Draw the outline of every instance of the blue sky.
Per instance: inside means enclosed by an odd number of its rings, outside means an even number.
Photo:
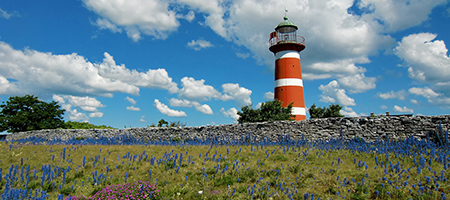
[[[299,28],[298,33],[306,38],[306,48],[301,54],[306,107],[310,107],[314,103],[319,106],[327,106],[333,102],[344,106],[341,113],[347,116],[363,116],[372,114],[383,114],[388,110],[391,114],[412,113],[419,115],[447,115],[450,107],[450,60],[447,45],[450,41],[450,5],[448,0],[320,0],[308,1],[286,0],[234,0],[146,0],[93,0],[63,1],[1,0],[0,5],[0,100],[5,102],[9,96],[32,94],[47,102],[56,101],[66,110],[65,120],[80,121],[109,125],[117,128],[130,127],[143,127],[157,123],[160,119],[185,122],[189,126],[236,123],[236,112],[244,105],[252,104],[256,107],[262,102],[273,99],[274,75],[274,56],[268,49],[269,34],[284,17],[286,7],[288,16]]]

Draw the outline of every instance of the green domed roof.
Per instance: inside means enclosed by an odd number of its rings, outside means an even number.
[[[276,28],[274,29],[277,30],[278,28],[285,27],[294,27],[297,31],[298,27],[291,21],[287,19],[289,18],[286,16],[284,17],[284,21],[280,22]]]

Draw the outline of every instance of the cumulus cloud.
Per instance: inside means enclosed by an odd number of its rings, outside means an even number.
[[[83,97],[68,95],[61,95],[53,94],[52,99],[60,104],[62,108],[66,110],[66,114],[67,113],[70,120],[77,121],[85,121],[85,122],[89,121],[89,117],[90,117],[98,118],[103,117],[103,113],[98,111],[98,108],[106,107],[102,103],[95,98],[87,96]],[[90,112],[89,116],[84,113],[79,112],[77,109],[72,109],[73,107],[77,107],[86,112]]]
[[[364,92],[371,89],[375,89],[376,88],[376,84],[375,83],[377,79],[373,77],[365,77],[364,73],[360,74],[357,74],[349,76],[342,77],[338,79],[339,84],[342,88],[347,89],[352,93],[359,93]]]
[[[340,114],[348,117],[359,117],[359,116],[355,111],[354,112],[352,108],[346,106],[345,105],[343,110],[340,110]]]
[[[23,94],[32,93],[41,96],[48,96],[54,94],[75,94],[78,96],[88,95],[112,97],[113,93],[120,92],[137,95],[140,91],[139,87],[155,88],[168,90],[171,94],[178,91],[177,84],[172,81],[165,69],[148,70],[146,73],[128,69],[123,65],[116,65],[112,56],[107,53],[103,53],[105,57],[102,63],[92,63],[88,61],[82,56],[76,54],[58,55],[40,52],[28,49],[23,50],[16,50],[4,42],[0,42],[0,73],[4,78],[17,80],[8,84],[9,90],[18,91]]]
[[[0,75],[0,94],[11,94],[18,93],[19,91],[16,86],[16,85],[7,80],[6,78]]]
[[[130,106],[125,108],[128,110],[135,111],[140,111],[141,109],[137,107],[133,106]]]
[[[438,97],[439,95],[439,94],[435,92],[431,89],[427,87],[423,88],[413,87],[408,90],[411,94],[423,96],[429,99]]]
[[[112,23],[109,20],[105,19],[99,18],[94,22],[92,22],[92,24],[98,27],[102,30],[107,29],[113,32],[113,33],[117,33],[117,32],[121,33],[122,32],[122,28],[117,27],[116,25]]]
[[[205,104],[201,105],[200,103],[196,102],[192,102],[188,100],[184,99],[183,100],[174,98],[172,98],[169,100],[169,104],[172,106],[177,107],[195,107],[196,110],[205,114],[213,114],[213,112],[209,105]]]
[[[395,99],[404,100],[406,98],[407,94],[408,93],[404,90],[401,90],[397,92],[391,91],[387,93],[380,93],[382,92],[377,93],[377,95],[379,98],[386,99]]]
[[[265,99],[263,100],[270,101],[274,99],[274,93],[272,92],[267,92],[265,93],[263,98]]]
[[[426,33],[420,33],[418,34],[412,34],[405,37],[402,40],[394,50],[395,54],[400,58],[405,61],[408,68],[409,77],[424,83],[430,84],[432,88],[448,95],[450,94],[450,90],[449,88],[450,82],[448,78],[450,75],[450,57],[447,55],[448,51],[443,40],[434,40],[437,36],[436,34]]]
[[[143,115],[140,119],[139,121],[142,122],[147,122],[145,119],[145,115]]]
[[[93,112],[95,113],[91,113],[90,112],[89,117],[96,118],[101,118],[103,115],[103,113],[99,112]]]
[[[181,111],[179,111],[171,109],[166,105],[162,103],[157,99],[154,100],[154,105],[157,109],[160,112],[165,115],[172,117],[185,117],[187,116],[185,112]]]
[[[322,93],[320,101],[328,103],[335,103],[336,101],[340,104],[345,106],[349,106],[356,105],[354,99],[346,95],[346,91],[343,89],[339,88],[339,84],[335,79],[328,84],[326,85],[320,85],[318,89],[322,91]]]
[[[197,39],[199,40],[193,40],[187,44],[189,48],[193,49],[197,51],[203,49],[211,47],[213,47],[213,45],[208,41],[201,39]]]
[[[407,106],[402,107],[395,105],[393,109],[395,111],[393,112],[402,113],[411,113],[415,112],[413,110],[406,107]]]
[[[450,98],[446,97],[445,95],[441,93],[437,93],[430,88],[426,87],[422,88],[414,87],[408,90],[410,93],[415,95],[422,96],[428,99],[428,102],[432,104],[433,105],[450,105]]]
[[[134,104],[135,106],[136,102],[134,99],[127,96],[125,99],[125,100],[129,101],[133,106]]]
[[[156,38],[163,39],[167,38],[168,34],[176,30],[179,25],[175,11],[169,10],[169,1],[155,0],[144,1],[136,0],[128,0],[125,2],[121,0],[113,0],[109,1],[97,0],[83,0],[86,7],[100,16],[104,19],[109,21],[116,26],[124,28],[130,38],[134,41],[138,41],[142,38],[141,34],[152,36]]]
[[[216,99],[220,98],[221,94],[212,86],[208,85],[205,85],[205,80],[201,79],[202,80],[195,80],[194,78],[190,77],[185,77],[181,79],[182,84],[182,88],[179,91],[179,97],[184,99],[193,100],[209,100],[212,98],[216,98]]]
[[[228,83],[222,85],[224,95],[220,98],[225,101],[233,99],[240,107],[247,105],[250,105],[252,102],[250,96],[252,93],[252,91],[243,87],[240,87],[239,84]]]
[[[389,108],[385,105],[381,105],[380,108],[381,109],[386,110],[384,109],[388,109]]]
[[[414,0],[410,1],[404,0],[388,1],[366,0],[362,0],[359,4],[359,9],[363,10],[367,10],[371,12],[363,12],[363,19],[371,21],[375,23],[378,19],[386,32],[394,32],[418,25],[422,23],[427,20],[433,8],[439,5],[445,4],[447,0],[426,0],[428,1]]]
[[[236,121],[238,120],[239,116],[237,113],[238,112],[236,108],[232,107],[234,108],[230,108],[229,110],[226,110],[223,108],[222,107],[220,111],[224,116],[229,117],[235,120]]]

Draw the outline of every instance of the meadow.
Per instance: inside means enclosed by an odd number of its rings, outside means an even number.
[[[270,141],[267,137],[257,142],[255,137],[248,133],[227,141],[222,138],[212,137],[195,140],[173,138],[168,141],[143,141],[124,136],[119,137],[94,139],[74,138],[68,141],[48,141],[37,138],[8,142],[4,141],[0,142],[0,189],[1,199],[105,199],[114,195],[123,195],[124,199],[446,199],[450,192],[448,161],[449,148],[445,145],[438,145],[428,140],[419,141],[413,138],[396,141],[378,141],[369,143],[359,138],[344,140],[339,138],[323,141],[291,140],[289,136],[279,137],[277,141]]]

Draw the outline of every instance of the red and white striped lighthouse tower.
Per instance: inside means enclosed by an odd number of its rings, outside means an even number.
[[[274,98],[281,101],[283,107],[287,107],[291,103],[293,103],[292,112],[293,118],[298,121],[306,119],[306,114],[302,76],[300,60],[300,53],[305,47],[305,40],[303,37],[296,34],[298,27],[285,16],[283,21],[275,28],[275,31],[270,34],[269,46],[269,50],[274,53],[276,59],[275,62],[275,81]]]

